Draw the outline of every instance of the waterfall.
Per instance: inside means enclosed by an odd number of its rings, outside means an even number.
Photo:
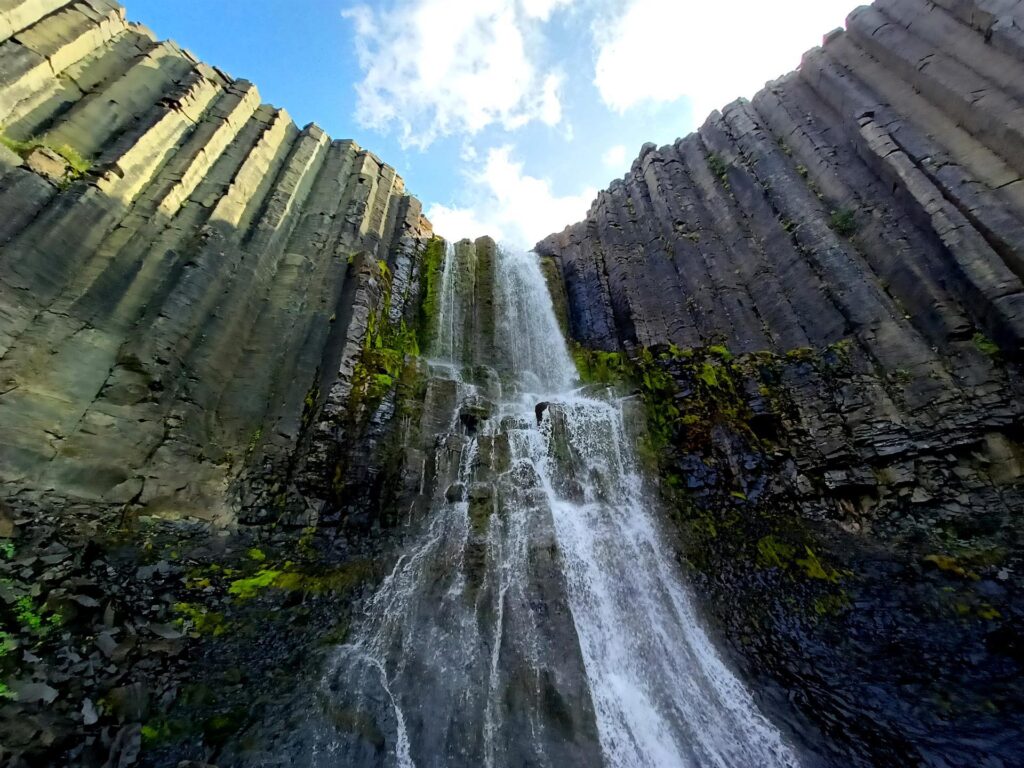
[[[465,368],[461,330],[471,316],[472,292],[456,272],[466,265],[449,250],[428,401],[450,409],[442,433],[434,437],[434,488],[430,514],[415,540],[373,596],[350,641],[336,650],[320,695],[329,724],[319,729],[310,764],[413,767],[452,766],[605,766],[628,768],[778,767],[799,765],[796,757],[720,657],[702,626],[681,572],[661,537],[628,436],[623,401],[580,388],[535,256],[500,251],[494,266],[494,359],[489,371]]]

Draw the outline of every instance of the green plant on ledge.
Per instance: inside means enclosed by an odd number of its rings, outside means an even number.
[[[1000,348],[995,342],[982,333],[978,332],[973,337],[972,341],[977,349],[990,357],[997,358],[1000,354]]]
[[[79,178],[89,172],[92,167],[92,163],[81,155],[78,151],[66,144],[56,145],[50,143],[43,139],[33,138],[25,140],[19,140],[0,134],[0,143],[24,159],[35,150],[41,148],[49,149],[64,159],[68,166],[70,178]]]
[[[850,237],[857,231],[857,224],[854,211],[847,209],[840,209],[832,212],[830,220],[830,227],[839,235],[843,237]]]
[[[717,177],[727,189],[729,185],[728,176],[729,164],[717,153],[712,152],[708,157],[708,166],[715,177]]]

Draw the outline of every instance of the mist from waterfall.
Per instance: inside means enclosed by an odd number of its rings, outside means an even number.
[[[799,761],[719,655],[703,629],[681,573],[658,528],[626,424],[626,400],[580,386],[538,264],[533,254],[499,252],[495,266],[494,371],[464,369],[465,339],[459,336],[468,312],[452,252],[446,260],[431,387],[455,404],[446,431],[437,437],[439,482],[424,529],[371,599],[350,641],[337,649],[320,695],[344,727],[320,731],[313,765],[417,766],[613,766],[617,768],[794,767]]]

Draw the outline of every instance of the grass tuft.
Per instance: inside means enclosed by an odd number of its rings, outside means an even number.
[[[39,148],[45,148],[54,152],[64,159],[69,168],[69,177],[74,178],[79,178],[89,172],[93,164],[72,147],[66,144],[56,145],[48,143],[45,139],[31,138],[24,140],[19,140],[0,134],[0,143],[23,158],[27,157],[30,153]]]

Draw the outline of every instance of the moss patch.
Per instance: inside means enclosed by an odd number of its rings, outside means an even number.
[[[839,235],[843,237],[851,237],[857,230],[857,223],[854,211],[847,209],[839,209],[832,212],[829,224],[832,229]]]
[[[442,281],[445,253],[445,241],[435,236],[428,244],[424,252],[420,265],[420,305],[417,326],[417,338],[420,349],[429,349],[436,335],[437,319],[440,307]]]
[[[977,349],[983,353],[991,357],[996,358],[1000,356],[1001,351],[998,345],[985,335],[979,332],[974,334],[972,341]]]
[[[34,150],[41,148],[49,149],[64,159],[69,169],[69,176],[76,178],[83,176],[92,169],[92,162],[83,157],[78,151],[66,144],[56,145],[49,142],[44,139],[32,138],[25,140],[19,140],[0,134],[0,143],[23,158],[27,158]]]
[[[271,589],[312,593],[346,592],[370,578],[374,572],[373,561],[359,560],[332,569],[317,569],[286,562],[278,568],[263,568],[250,576],[233,580],[228,587],[229,594],[240,600],[250,600]]]

